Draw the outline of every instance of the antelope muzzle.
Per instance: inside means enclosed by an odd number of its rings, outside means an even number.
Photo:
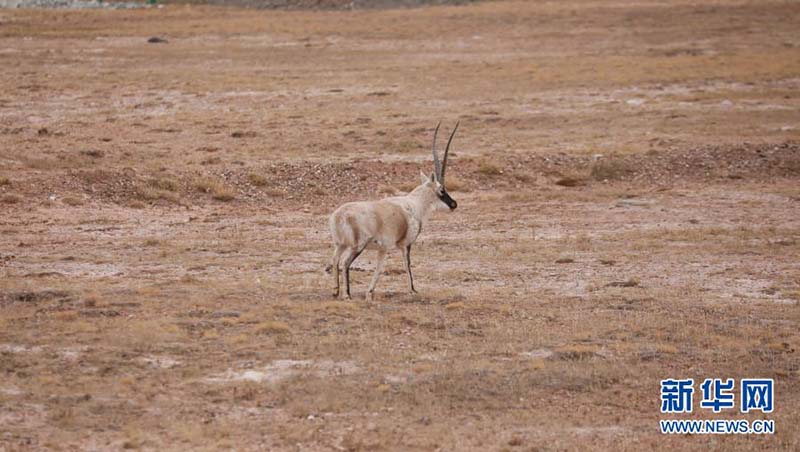
[[[450,196],[446,191],[441,191],[443,192],[439,195],[439,199],[449,207],[451,211],[456,209],[457,207],[457,202],[453,199]]]

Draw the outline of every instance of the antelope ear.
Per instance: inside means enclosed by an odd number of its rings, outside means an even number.
[[[425,175],[421,170],[420,173],[420,179],[422,184],[424,184],[428,182],[429,180],[427,175]]]

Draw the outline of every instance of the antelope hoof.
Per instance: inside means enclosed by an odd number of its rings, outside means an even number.
[[[374,293],[372,292],[367,292],[365,297],[367,301],[373,301],[374,299]]]
[[[340,292],[338,288],[335,288],[332,293],[332,295],[334,298],[338,298]]]

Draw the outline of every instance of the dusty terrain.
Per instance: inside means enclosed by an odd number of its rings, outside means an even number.
[[[777,1],[571,1],[559,2],[495,2],[377,11],[275,11],[178,5],[130,11],[0,10],[0,450],[77,449],[216,450],[798,450],[800,446],[800,306],[800,3]],[[407,296],[399,254],[390,258],[373,303],[363,301],[372,255],[355,262],[354,301],[332,300],[326,215],[340,203],[412,189],[421,170],[430,171],[430,133],[439,119],[448,127],[461,120],[448,173],[457,211],[435,217],[415,247],[413,257],[419,295]],[[686,418],[775,418],[776,435],[663,437],[659,432],[659,379],[768,377],[776,379],[776,412],[767,415],[697,411]]]

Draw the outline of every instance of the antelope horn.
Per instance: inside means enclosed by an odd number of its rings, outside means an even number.
[[[436,127],[434,133],[432,151],[434,163],[435,175],[437,179],[441,179],[442,165],[437,155],[436,146],[436,140],[438,132],[441,122],[439,122]]]
[[[441,167],[440,178],[439,182],[443,187],[445,183],[445,174],[446,168],[449,149],[453,138],[459,125],[460,121],[456,123],[456,124],[448,140],[445,152],[444,153],[443,159],[440,165]]]

